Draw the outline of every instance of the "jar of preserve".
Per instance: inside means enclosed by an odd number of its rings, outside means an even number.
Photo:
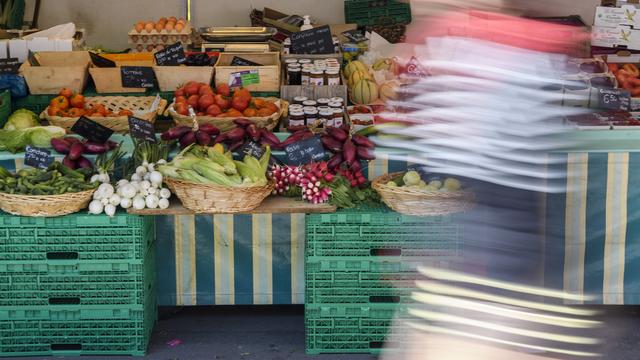
[[[328,106],[328,105],[330,101],[328,98],[319,98],[315,101],[317,101],[317,105],[318,107],[323,106]]]
[[[289,105],[289,111],[291,112],[296,110],[303,111],[303,106],[298,104],[293,104]]]
[[[332,109],[327,107],[326,109],[323,109],[319,111],[319,118],[323,127],[325,127],[332,126],[333,122],[333,118],[334,114]]]
[[[342,109],[343,107],[343,103],[341,102],[334,101],[330,101],[328,105],[331,108],[338,109]]]
[[[287,73],[288,81],[288,85],[301,85],[301,68],[299,67],[288,67]]]
[[[309,85],[310,83],[310,73],[313,68],[313,66],[305,65],[303,65],[301,75],[301,84],[304,85]]]
[[[306,100],[301,104],[305,107],[315,107],[317,106],[317,102],[314,100]]]
[[[295,98],[294,96],[293,102],[294,104],[303,105],[304,102],[308,100],[308,98],[304,96],[296,96]]]
[[[313,125],[318,119],[318,111],[316,108],[312,107],[308,107],[304,109],[304,113],[307,127],[308,126]]]
[[[322,86],[324,85],[324,70],[315,69],[310,72],[310,81],[309,85]]]
[[[333,126],[336,127],[340,127],[343,125],[344,121],[344,110],[342,109],[333,108]]]
[[[305,126],[306,122],[305,123],[306,119],[305,114],[303,110],[294,109],[290,109],[289,114],[289,123],[288,127],[291,128]]]
[[[340,85],[340,73],[339,69],[328,69],[326,72],[326,85]]]

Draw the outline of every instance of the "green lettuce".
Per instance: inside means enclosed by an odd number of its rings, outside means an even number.
[[[26,109],[19,109],[12,113],[4,127],[5,130],[20,130],[40,126],[39,120],[37,115],[31,111]]]
[[[61,137],[65,135],[66,131],[62,128],[54,126],[39,126],[26,129],[18,130],[0,130],[0,151],[8,151],[14,153],[18,152],[24,149],[28,144],[36,147],[49,148],[51,147],[51,139]]]

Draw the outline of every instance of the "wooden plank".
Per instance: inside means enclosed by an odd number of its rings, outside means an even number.
[[[278,214],[303,213],[331,213],[337,210],[335,206],[327,204],[318,204],[316,205],[293,198],[279,197],[269,197],[255,210],[249,212],[237,213],[240,214],[265,214],[269,213]],[[183,207],[179,200],[173,199],[168,209],[150,209],[136,210],[132,208],[128,209],[128,213],[136,215],[148,215],[152,216],[159,215],[192,215],[194,212]]]

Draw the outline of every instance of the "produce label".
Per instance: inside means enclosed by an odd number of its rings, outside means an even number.
[[[601,88],[598,92],[598,107],[602,109],[613,110],[621,110],[628,111],[630,108],[630,92],[625,90],[619,89],[607,89]]]
[[[234,56],[230,64],[232,66],[264,66],[261,64],[259,64],[249,60],[236,56]]]
[[[243,145],[243,146],[238,149],[238,153],[245,155],[250,155],[258,159],[264,155],[265,151],[262,146],[254,141],[250,140]],[[276,165],[281,165],[282,163],[272,155],[270,156],[269,163],[271,166]]]
[[[0,59],[0,74],[17,74],[19,69],[21,65],[20,61],[16,58],[10,58],[6,59]]]
[[[54,159],[51,155],[50,150],[45,149],[31,146],[27,144],[25,152],[24,164],[30,166],[41,169],[45,169],[49,167],[53,163]]]
[[[98,143],[104,143],[110,138],[114,131],[82,115],[76,122],[71,129],[72,132],[81,136],[82,136],[90,141]]]
[[[148,121],[144,120],[131,116],[129,116],[129,128],[131,136],[143,141],[151,142],[152,143],[156,143],[157,139],[155,135],[155,129],[154,124]]]
[[[184,63],[187,61],[183,46],[181,42],[174,43],[176,44],[168,46],[162,50],[155,53],[154,55],[156,62],[158,66],[176,66]]]
[[[290,52],[293,54],[331,54],[335,53],[335,47],[333,43],[333,39],[330,28],[328,25],[323,26],[304,31],[296,32],[291,35],[291,45]]]
[[[123,87],[136,88],[154,88],[155,76],[152,67],[136,66],[121,66],[121,79]]]
[[[92,52],[88,52],[94,65],[100,68],[111,68],[116,67],[116,63],[113,61],[104,57],[99,55]]]
[[[288,165],[298,166],[312,162],[316,162],[323,161],[326,156],[325,151],[319,136],[314,136],[314,137],[291,144],[285,147],[285,151]]]
[[[234,72],[230,74],[229,81],[229,85],[231,88],[238,87],[245,87],[249,85],[256,84],[260,84],[260,79],[259,75],[258,70],[245,70],[247,71]]]

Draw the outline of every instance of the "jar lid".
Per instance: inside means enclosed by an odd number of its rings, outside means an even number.
[[[305,100],[304,102],[303,100],[303,105],[306,106],[314,106],[318,103],[314,100]]]
[[[344,99],[340,97],[333,97],[329,99],[331,103],[332,102],[338,102],[343,103],[344,101]]]
[[[334,108],[339,108],[343,107],[343,103],[341,102],[333,101],[331,101],[328,103],[329,107]]]
[[[304,106],[303,110],[312,109],[316,109],[316,107],[314,106]]]
[[[305,114],[309,115],[313,115],[318,113],[318,110],[315,108],[309,107],[304,109]]]
[[[342,108],[333,108],[332,110],[334,114],[337,113],[342,114],[344,113],[344,109]]]
[[[340,68],[330,68],[326,70],[326,73],[330,75],[339,75],[340,70],[338,69]]]
[[[322,116],[332,116],[334,112],[333,111],[332,109],[328,108],[329,109],[324,109],[320,110],[319,114]]]
[[[319,106],[316,108],[320,111],[325,111],[330,110],[332,109],[328,106]]]
[[[289,64],[296,63],[297,65],[298,61],[297,59],[285,59],[285,63]]]
[[[289,115],[292,116],[304,116],[304,111],[301,109],[290,109]]]
[[[289,107],[291,109],[299,109],[297,108],[302,109],[303,107],[303,105],[297,104],[290,104]]]
[[[321,75],[325,72],[323,71],[325,70],[316,68],[312,70],[311,69],[311,74],[316,75]]]
[[[300,72],[302,71],[300,67],[288,67],[288,71],[291,72]]]
[[[330,101],[330,99],[326,98],[318,98],[316,101],[319,103],[327,103],[327,105]]]
[[[311,63],[311,60],[309,59],[298,59],[298,63],[302,64],[306,64]]]
[[[308,97],[304,96],[296,96],[295,98],[294,96],[294,101],[299,102],[304,102],[308,100]]]

